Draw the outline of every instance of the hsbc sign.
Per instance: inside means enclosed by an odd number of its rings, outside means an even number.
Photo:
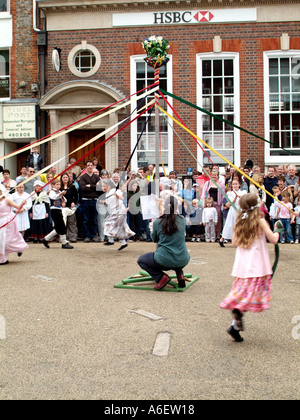
[[[154,13],[154,19],[153,24],[165,24],[174,23],[172,24],[185,23],[208,22],[212,20],[215,16],[209,11],[200,11],[195,14],[189,10],[184,12],[162,12]]]
[[[170,25],[184,25],[191,24],[195,25],[211,23],[249,22],[253,22],[257,21],[257,8],[250,8],[232,9],[228,8],[226,9],[196,10],[174,11],[164,11],[140,13],[125,13],[113,14],[113,27],[123,26]]]

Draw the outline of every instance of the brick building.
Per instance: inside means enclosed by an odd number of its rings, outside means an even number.
[[[36,139],[39,135],[37,124],[39,119],[38,112],[39,86],[37,34],[34,24],[33,14],[34,10],[34,3],[30,0],[0,0],[0,157],[14,151]],[[29,152],[27,151],[5,161],[1,160],[0,164],[10,170],[13,178],[18,175],[21,167],[26,163],[26,159]]]
[[[261,167],[268,164],[299,163],[300,140],[300,9],[298,1],[257,0],[202,0],[136,1],[68,0],[37,0],[32,3],[27,1],[32,17],[40,31],[31,31],[31,37],[38,40],[33,48],[39,56],[39,134],[53,132],[135,92],[153,81],[153,72],[144,62],[145,53],[141,44],[144,39],[152,35],[163,36],[170,42],[169,63],[160,70],[160,82],[163,89],[270,141],[265,142],[196,110],[173,98],[167,98],[189,129],[236,165],[243,164],[248,157]],[[188,167],[199,168],[208,159],[191,136],[175,124],[161,118],[162,154],[166,167],[185,174]],[[44,148],[48,163],[68,154],[85,141],[123,119],[135,108],[135,104],[105,118],[63,135]],[[110,171],[126,163],[144,125],[147,114],[99,149],[97,156]],[[151,117],[132,161],[132,168],[154,161],[154,117]],[[211,152],[210,158],[216,163],[225,163]],[[198,164],[186,149],[185,144],[197,158]],[[31,13],[34,5],[38,8],[36,15]],[[69,156],[59,166],[63,168]],[[77,153],[75,157],[82,155],[85,150]],[[44,49],[46,53],[46,60],[44,65]]]

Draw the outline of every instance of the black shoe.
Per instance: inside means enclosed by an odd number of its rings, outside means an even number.
[[[129,246],[126,244],[123,245],[117,250],[120,251],[125,248]]]
[[[233,316],[237,323],[237,325],[240,331],[244,331],[243,320],[242,321],[243,315],[244,314],[237,309],[233,309],[232,312]]]
[[[222,242],[220,239],[219,244],[221,247],[225,247],[223,241]]]
[[[232,325],[227,331],[228,334],[237,342],[242,342],[243,340],[243,339],[240,335],[239,331],[234,329],[234,328]]]
[[[71,249],[75,248],[68,243],[64,244],[62,244],[62,248],[65,249]]]
[[[105,246],[109,246],[114,245],[114,242],[105,242],[104,244]]]
[[[22,253],[20,252],[16,254],[19,256],[17,257],[21,257],[22,255]]]
[[[47,242],[44,238],[42,241],[43,245],[47,248],[50,248],[48,242],[48,240]]]
[[[0,265],[5,265],[9,263],[8,259],[6,262],[2,263],[0,263]]]

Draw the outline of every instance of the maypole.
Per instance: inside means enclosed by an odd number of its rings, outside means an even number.
[[[169,60],[167,56],[170,46],[167,40],[162,37],[158,37],[152,36],[144,40],[142,44],[146,52],[147,56],[145,60],[148,65],[154,69],[154,83],[158,85],[157,91],[154,93],[155,97],[155,103],[159,106],[159,96],[158,92],[159,86],[159,71],[160,67],[166,64]],[[156,173],[155,182],[155,187],[156,195],[159,196],[159,178],[160,156],[159,149],[160,151],[160,134],[159,109],[156,105],[155,111],[155,169]]]

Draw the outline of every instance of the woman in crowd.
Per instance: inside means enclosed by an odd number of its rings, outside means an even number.
[[[171,279],[164,271],[174,270],[176,273],[179,287],[184,288],[185,284],[183,269],[188,263],[190,258],[185,242],[185,219],[177,213],[178,201],[173,195],[169,195],[163,202],[163,215],[153,223],[152,240],[157,243],[157,248],[155,252],[148,253],[140,256],[138,260],[140,267],[148,272],[156,283],[154,287],[156,290],[160,290],[166,286]]]
[[[224,196],[221,191],[225,192],[225,184],[219,178],[219,173],[216,171],[212,171],[211,176],[212,180],[207,181],[204,185],[202,192],[202,197],[203,203],[206,198],[210,197],[213,198],[214,206],[217,210],[218,218],[217,226],[215,228],[217,241],[218,239],[219,241],[222,228],[222,210],[221,212],[223,199]]]

